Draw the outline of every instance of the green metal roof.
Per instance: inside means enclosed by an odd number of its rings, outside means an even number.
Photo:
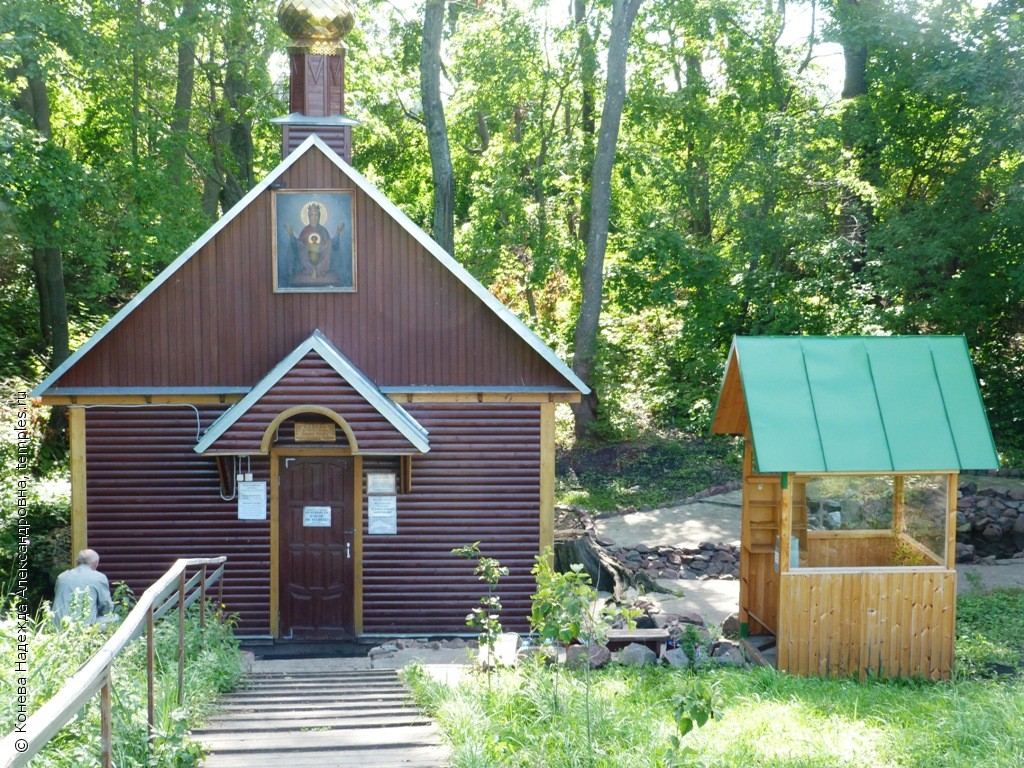
[[[712,431],[736,433],[749,423],[758,469],[763,472],[838,472],[931,471],[998,468],[998,459],[965,339],[959,336],[818,337],[735,337]],[[744,403],[746,419],[727,410],[738,411]],[[742,383],[742,405],[737,385],[731,374]]]

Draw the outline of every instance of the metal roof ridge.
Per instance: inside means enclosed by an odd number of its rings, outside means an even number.
[[[885,416],[880,403],[877,383],[875,378],[869,350],[863,346],[863,339],[861,343],[863,347],[869,375],[871,379],[873,396],[875,400],[887,452],[889,458],[890,470],[895,471],[895,461],[892,452],[891,444],[888,435],[888,430],[885,420]]]
[[[313,134],[302,142],[293,152],[273,169],[226,213],[215,222],[196,240],[114,315],[93,335],[31,391],[30,397],[41,397],[50,386],[120,324],[122,320],[141,304],[233,220],[316,143],[317,136]]]
[[[964,469],[957,442],[956,435],[954,434],[949,412],[949,408],[946,402],[946,396],[938,370],[934,350],[930,344],[928,344],[929,359],[931,362],[932,369],[943,410],[944,419],[959,469]]]
[[[806,357],[802,341],[799,346],[804,375],[807,386],[809,399],[810,399],[812,415],[814,419],[815,427],[822,458],[822,465],[825,471],[829,472],[828,458],[824,447],[824,443],[821,432],[821,427],[818,418],[813,388],[812,389],[809,373],[807,369]]]
[[[429,452],[428,432],[400,406],[385,395],[341,353],[320,330],[316,329],[308,338],[301,343],[258,382],[244,398],[223,413],[207,430],[193,450],[199,454],[203,453],[233,425],[311,351],[317,352],[331,367],[422,453]]]

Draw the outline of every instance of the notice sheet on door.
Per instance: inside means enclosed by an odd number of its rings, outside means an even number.
[[[331,527],[331,507],[327,506],[305,506],[303,509],[303,527]]]

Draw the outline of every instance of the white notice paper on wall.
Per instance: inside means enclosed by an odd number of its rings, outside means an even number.
[[[367,494],[396,494],[396,475],[392,472],[367,472]]]
[[[267,482],[252,482],[239,482],[237,486],[238,520],[250,520],[263,521],[267,519]]]
[[[327,506],[305,506],[303,509],[303,527],[331,527],[331,507]]]
[[[368,496],[368,534],[388,535],[397,533],[397,496]]]

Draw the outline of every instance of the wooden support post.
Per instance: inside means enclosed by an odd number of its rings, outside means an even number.
[[[946,542],[945,563],[948,570],[954,569],[956,562],[957,504],[958,484],[958,473],[954,472],[947,475],[946,512]]]
[[[540,485],[539,552],[543,552],[546,547],[554,547],[554,497],[555,475],[555,422],[554,403],[542,403],[540,407]]]
[[[206,623],[206,592],[207,566],[204,564],[201,568],[200,595],[200,627],[205,629]]]
[[[779,535],[779,570],[780,574],[788,573],[790,569],[792,524],[792,504],[793,498],[788,473],[782,473],[781,480],[780,516]]]
[[[86,410],[82,407],[72,407],[68,409],[69,426],[69,446],[71,489],[71,550],[69,562],[73,564],[77,553],[88,546],[87,537],[87,499],[86,476]]]
[[[148,742],[151,749],[154,737],[155,715],[154,674],[154,666],[155,647],[153,606],[151,605],[147,612],[146,639],[147,667],[147,710]]]
[[[218,614],[221,612],[223,604],[223,587],[225,572],[222,570],[220,577],[218,580],[218,585],[217,608]],[[224,568],[223,564],[220,568]]]
[[[185,627],[185,573],[183,569],[179,577],[178,596],[178,674],[177,678],[178,692],[178,705],[181,706],[184,702],[184,655]]]
[[[896,475],[893,479],[893,513],[892,528],[895,533],[902,533],[906,531],[905,510],[905,478],[901,475]]]
[[[101,732],[101,757],[100,761],[102,768],[111,768],[112,732],[111,693],[110,669],[109,665],[104,673],[105,677],[100,692]]]

